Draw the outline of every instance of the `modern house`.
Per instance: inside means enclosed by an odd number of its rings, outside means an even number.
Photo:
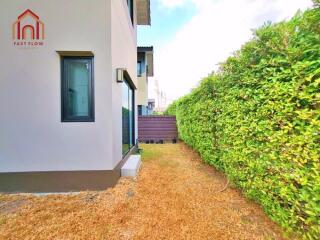
[[[31,0],[27,1],[15,0],[0,0],[0,48],[1,52],[0,69],[0,192],[56,192],[105,189],[115,185],[120,177],[122,167],[135,149],[137,134],[137,89],[139,85],[136,72],[137,54],[137,25],[150,25],[150,0]]]
[[[153,76],[154,74],[153,52],[153,47],[138,47],[137,69],[138,83],[138,90],[139,88],[137,99],[138,108],[138,112],[139,116],[151,115],[150,114],[148,110],[148,78]]]

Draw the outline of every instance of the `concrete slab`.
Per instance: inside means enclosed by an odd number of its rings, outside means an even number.
[[[136,177],[139,171],[141,164],[141,156],[139,155],[131,155],[124,165],[121,170],[121,176],[124,177]]]

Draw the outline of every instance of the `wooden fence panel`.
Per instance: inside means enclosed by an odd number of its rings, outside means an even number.
[[[157,143],[163,141],[163,142],[168,141],[176,141],[178,138],[178,134],[176,122],[176,118],[171,116],[139,116],[138,119],[138,127],[139,141],[142,142],[151,142]]]

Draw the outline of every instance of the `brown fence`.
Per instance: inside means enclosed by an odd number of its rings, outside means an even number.
[[[178,137],[178,133],[176,123],[176,118],[171,116],[139,116],[138,119],[138,126],[139,140],[140,142],[151,143],[161,143],[169,141],[174,143],[177,141]]]

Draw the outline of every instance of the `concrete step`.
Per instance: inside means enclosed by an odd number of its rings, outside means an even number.
[[[121,170],[121,176],[124,177],[136,177],[139,171],[141,164],[141,156],[139,155],[131,155],[128,159],[124,165]]]

